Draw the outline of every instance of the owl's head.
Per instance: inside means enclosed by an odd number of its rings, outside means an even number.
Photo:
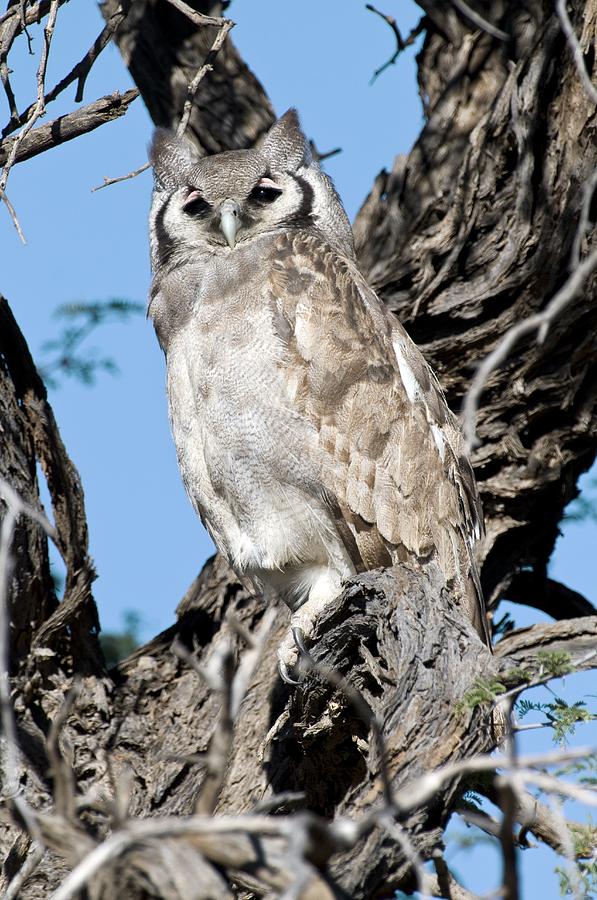
[[[167,131],[157,130],[149,155],[154,169],[154,192],[150,222],[152,264],[155,271],[180,255],[207,253],[234,253],[239,246],[264,234],[296,229],[314,229],[345,255],[354,255],[352,234],[349,222],[330,178],[322,172],[301,129],[297,113],[292,108],[274,124],[258,148],[228,152],[201,158],[191,144]]]

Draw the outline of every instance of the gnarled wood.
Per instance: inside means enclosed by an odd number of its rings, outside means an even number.
[[[597,162],[594,110],[585,96],[550,2],[490,4],[492,22],[513,36],[510,42],[496,41],[446,5],[424,0],[427,31],[419,62],[419,79],[427,110],[426,126],[410,155],[379,176],[355,223],[363,268],[433,363],[455,408],[465,392],[472,365],[483,357],[512,323],[545,305],[566,277],[585,181]],[[51,851],[21,896],[44,897],[62,874],[119,824],[106,798],[118,797],[119,810],[138,817],[191,815],[204,774],[194,755],[208,750],[220,713],[220,699],[169,649],[176,636],[207,665],[225,639],[239,652],[242,642],[230,614],[252,631],[263,618],[262,598],[249,597],[220,559],[210,561],[179,606],[179,621],[104,678],[96,647],[83,514],[77,480],[59,446],[45,399],[36,384],[32,390],[50,425],[47,465],[64,479],[64,508],[56,500],[62,538],[71,566],[70,603],[57,608],[49,584],[44,542],[26,523],[18,544],[19,578],[14,591],[28,598],[34,625],[20,618],[15,687],[24,758],[24,794],[38,807],[50,805],[53,787],[44,738],[75,671],[86,675],[59,743],[70,750],[79,792],[94,786],[99,796],[69,816],[53,807],[39,823]],[[593,617],[511,634],[491,657],[430,572],[398,568],[360,576],[320,619],[312,654],[321,664],[347,674],[380,722],[388,752],[387,767],[393,790],[402,790],[423,772],[494,746],[489,709],[460,703],[479,676],[499,675],[512,687],[522,666],[536,674],[538,650],[565,649],[576,663],[585,658],[596,629]],[[593,461],[597,447],[595,280],[564,313],[543,344],[528,340],[490,380],[479,415],[480,446],[474,455],[489,527],[482,572],[489,595],[498,600],[524,565],[534,570],[526,585],[546,596],[545,570],[563,507],[574,494],[577,476]],[[324,818],[347,816],[361,821],[383,802],[380,749],[344,694],[313,673],[296,689],[279,682],[274,653],[288,622],[283,608],[239,714],[230,761],[219,797],[218,816],[244,812],[264,800],[290,814],[298,803]],[[241,897],[245,886],[256,896],[289,884],[288,843],[260,832],[250,843],[261,852],[258,865],[241,840],[233,860],[230,843],[155,838],[126,852],[92,884],[92,895],[104,898],[158,896],[185,896],[171,872],[189,865],[198,898],[222,889]],[[213,42],[213,29],[197,30],[164,0],[131,4],[116,40],[156,124],[171,125],[180,117],[188,82]],[[251,145],[273,120],[264,91],[229,44],[201,86],[189,128],[205,153]],[[354,848],[329,847],[316,864],[326,869],[312,896],[374,897],[415,887],[412,866],[380,826],[367,830]],[[32,380],[30,359],[22,345],[10,365],[3,349],[1,408],[20,475],[14,485],[35,504],[36,423],[19,410],[18,361],[22,357]],[[431,802],[402,812],[401,823],[423,859],[440,846],[445,824],[467,784],[459,778],[444,785]],[[590,70],[594,64],[597,2],[575,3],[573,19]],[[12,827],[2,838],[12,851],[4,874],[14,872],[27,849]],[[26,681],[28,653],[49,647],[32,687]],[[321,840],[326,825],[313,818],[309,826]],[[205,13],[218,13],[219,3],[198,3]],[[276,801],[275,795],[290,791],[305,795]],[[575,598],[573,615],[589,610]]]

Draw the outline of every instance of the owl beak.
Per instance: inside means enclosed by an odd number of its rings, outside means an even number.
[[[220,228],[230,248],[234,248],[236,240],[236,236],[240,223],[240,207],[234,200],[226,199],[222,204],[220,208]]]

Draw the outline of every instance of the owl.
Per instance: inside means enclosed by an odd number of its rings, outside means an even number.
[[[308,638],[318,614],[342,589],[343,582],[366,569],[400,563],[408,566],[435,565],[487,644],[488,634],[473,550],[483,528],[479,496],[460,432],[434,374],[399,322],[389,313],[359,271],[349,221],[331,181],[314,159],[295,110],[290,110],[275,123],[258,148],[200,158],[191,145],[162,130],[156,132],[150,153],[155,183],[149,221],[153,277],[148,310],[166,358],[169,413],[183,483],[212,540],[242,581],[267,597],[279,595],[291,610],[292,630],[280,650],[280,673],[289,680],[298,653],[291,633]]]

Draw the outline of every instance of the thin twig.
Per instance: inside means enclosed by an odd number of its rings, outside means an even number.
[[[592,102],[597,106],[597,90],[592,83],[584,62],[583,52],[578,39],[575,33],[566,9],[566,0],[556,0],[555,8],[562,29],[572,52],[575,65],[585,90]]]
[[[208,26],[218,26],[219,29],[212,45],[203,63],[187,87],[187,93],[180,121],[176,133],[179,138],[183,136],[188,126],[192,111],[193,104],[199,85],[208,72],[213,70],[214,62],[229,32],[233,28],[235,23],[228,19],[208,16],[197,12],[181,0],[168,0],[169,3],[185,15],[193,22],[200,27]],[[111,185],[135,178],[146,170],[150,168],[150,163],[146,163],[126,175],[113,178],[104,177],[102,184],[92,188],[92,193]]]
[[[43,31],[43,43],[37,73],[37,100],[31,118],[24,126],[16,138],[11,148],[7,159],[3,166],[2,176],[0,178],[0,192],[5,200],[5,190],[9,174],[16,157],[20,145],[39,117],[45,113],[45,81],[50,49],[60,0],[51,0],[48,18]]]
[[[194,654],[190,653],[180,640],[174,641],[171,648],[173,653],[188,664],[207,684],[221,696],[222,704],[218,726],[213,733],[207,753],[203,755],[201,761],[206,767],[206,774],[196,800],[195,811],[199,813],[213,813],[222,785],[232,748],[234,725],[254,672],[263,654],[266,641],[274,622],[275,610],[271,607],[265,613],[259,627],[254,635],[245,635],[249,646],[242,655],[239,664],[235,669],[232,646],[227,639],[218,646],[207,666],[201,666]],[[229,623],[234,630],[239,630],[233,621]]]
[[[20,5],[15,4],[9,7],[5,13],[0,16],[0,27],[10,20],[16,18],[19,24],[19,31],[17,31],[17,35],[29,25],[37,24],[48,14],[51,4],[51,0],[42,0],[39,3],[26,7],[24,11]],[[68,0],[59,0],[59,5],[64,4]]]
[[[198,12],[182,0],[167,0],[171,5],[184,15],[191,21],[199,27],[209,26],[221,26],[223,19],[219,17],[214,17]]]
[[[10,80],[10,69],[8,63],[8,55],[15,37],[19,31],[19,22],[17,17],[4,27],[0,35],[0,78],[2,82],[8,103],[11,119],[18,122],[18,110],[15,97]]]
[[[545,672],[542,666],[539,674],[530,680],[516,686],[501,694],[497,697],[494,705],[498,706],[505,701],[511,698],[515,698],[520,694],[531,688],[544,685],[558,677],[563,677],[563,675],[557,675],[550,671]],[[577,660],[575,662],[574,671],[585,665],[597,656],[597,649],[589,651]],[[564,674],[574,674],[571,671]]]
[[[491,353],[487,355],[478,367],[465,398],[462,410],[462,428],[469,453],[476,445],[476,422],[480,399],[490,375],[507,359],[511,351],[524,336],[532,332],[538,332],[538,343],[543,342],[551,325],[570,302],[575,299],[586,281],[597,267],[597,247],[573,271],[563,286],[555,295],[542,312],[532,315],[510,328],[499,341]]]
[[[125,827],[114,833],[91,851],[69,874],[59,888],[51,895],[50,900],[70,900],[101,868],[120,855],[131,845],[149,838],[172,837],[187,835],[209,835],[248,834],[257,837],[264,837],[268,836],[289,838],[295,826],[293,817],[247,815],[227,816],[195,815],[188,817],[166,817],[158,819],[140,819],[130,820]]]
[[[52,722],[46,744],[54,786],[54,802],[57,812],[69,821],[73,821],[75,817],[75,799],[76,793],[73,769],[63,757],[60,747],[59,740],[62,729],[80,692],[80,687],[78,681],[74,681]]]
[[[105,177],[104,176],[103,183],[92,188],[90,192],[95,192],[111,185],[134,178],[151,168],[151,164],[147,162],[135,170],[123,176],[113,178]]]
[[[252,835],[256,838],[274,837],[289,840],[296,834],[297,822],[296,816],[263,816],[249,814],[233,816],[196,815],[184,818],[138,819],[128,821],[125,826],[93,849],[70,873],[57,891],[51,895],[51,900],[69,900],[103,867],[126,851],[127,847],[149,838],[172,837],[187,835],[222,835],[239,834]],[[445,782],[464,772],[479,771],[490,771],[497,767],[508,769],[508,759],[486,755],[448,765],[432,773],[425,774],[399,793],[396,798],[396,808],[401,812],[406,812],[427,802]],[[565,761],[593,755],[595,750],[579,749],[521,757],[517,774],[525,781],[532,781],[552,793],[574,792],[576,797],[597,806],[597,793],[563,783],[557,778],[532,771],[521,766],[540,765],[555,765]],[[358,839],[383,822],[389,811],[385,805],[382,809],[364,817],[361,822],[340,818],[324,826],[319,822],[320,828],[326,827],[325,834],[331,845],[340,849],[350,849]],[[304,825],[310,820],[308,814],[302,813]]]
[[[536,786],[546,792],[567,797],[590,806],[597,807],[597,791],[594,789],[579,787],[578,785],[563,781],[557,777],[529,769],[525,769],[521,774],[525,782]],[[593,756],[597,753],[597,748],[596,748],[586,755]]]
[[[396,49],[393,55],[380,67],[376,70],[370,80],[371,85],[386,69],[395,64],[398,57],[405,49],[413,44],[418,36],[424,29],[424,22],[423,17],[419,22],[411,31],[407,37],[403,39],[395,18],[378,10],[376,7],[368,3],[365,8],[374,13],[384,20],[389,26],[393,32],[396,40]]]
[[[427,875],[424,868],[424,862],[412,842],[405,828],[399,823],[395,821],[389,816],[381,819],[379,823],[400,847],[405,857],[410,863],[414,872],[418,890],[423,900],[428,896],[426,889]]]
[[[576,232],[571,255],[571,262],[572,266],[578,266],[580,262],[582,243],[588,231],[590,224],[590,213],[593,199],[597,185],[597,167],[584,185],[580,221]]]
[[[26,244],[26,240],[19,221],[14,207],[4,190],[0,190],[0,198],[4,203],[13,221],[17,233],[23,244]]]
[[[522,785],[518,776],[519,760],[513,717],[513,699],[508,697],[499,704],[506,730],[505,748],[509,763],[510,771],[509,776],[502,779],[496,779],[496,784],[500,808],[502,812],[502,820],[498,835],[502,850],[503,864],[503,883],[505,900],[519,900],[519,881],[517,861],[516,844],[514,837],[514,830],[517,809],[520,805],[519,796],[522,792]]]
[[[424,805],[440,788],[444,783],[464,774],[475,772],[489,772],[501,769],[509,771],[510,761],[507,756],[493,756],[484,754],[454,763],[450,763],[432,772],[427,773],[401,789],[395,800],[395,804],[400,812],[408,812],[411,808]],[[529,767],[556,765],[566,762],[594,756],[597,752],[597,748],[576,748],[563,751],[556,751],[549,753],[523,756],[518,758],[519,770],[522,780],[537,783],[537,779],[548,779],[541,783],[549,786],[545,789],[555,792],[559,783],[562,788],[562,792],[588,803],[597,805],[597,794],[567,784],[554,777],[537,774]]]
[[[551,813],[558,824],[558,829],[562,845],[562,849],[566,858],[570,865],[569,871],[574,895],[574,900],[586,900],[586,896],[582,890],[576,858],[573,838],[567,821],[562,811],[561,805],[556,797],[550,797],[550,804]]]
[[[187,97],[185,101],[181,118],[177,131],[177,137],[182,137],[186,131],[191,115],[193,103],[200,83],[207,73],[213,70],[215,60],[229,32],[235,26],[233,21],[226,19],[220,19],[221,26],[207,55],[204,62],[195,75],[187,87]],[[179,3],[182,0],[169,0],[169,2]]]
[[[53,87],[44,97],[45,107],[54,100],[74,81],[78,81],[75,99],[77,103],[82,102],[85,83],[91,69],[98,57],[111,40],[125,16],[124,11],[120,5],[110,17],[102,30],[89,49],[81,59],[64,78]],[[18,115],[18,119],[15,123],[12,119],[2,132],[2,136],[5,137],[35,114],[37,104],[35,102]]]
[[[22,887],[35,870],[42,860],[45,854],[45,849],[37,844],[34,844],[26,860],[12,879],[8,885],[3,896],[3,900],[16,900],[20,893]]]
[[[511,41],[511,36],[482,17],[477,11],[472,8],[463,0],[451,0],[452,4],[456,7],[461,14],[481,30],[493,37],[502,41]]]

